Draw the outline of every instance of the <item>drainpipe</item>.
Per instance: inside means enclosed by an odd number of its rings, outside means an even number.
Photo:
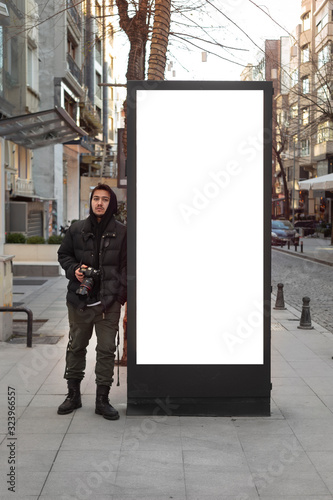
[[[90,100],[92,105],[94,105],[95,85],[95,79],[94,56],[94,45],[95,43],[93,29],[93,21],[91,0],[86,0],[86,24],[85,47],[85,83],[88,89],[88,97]]]
[[[106,13],[105,4],[105,0],[103,0],[102,13],[102,44],[103,42],[102,51],[102,62],[103,66],[102,78],[103,83],[108,83],[108,65],[106,51],[106,34],[105,17]],[[108,93],[109,91],[107,86],[102,86],[103,110],[103,141],[105,145],[108,143]]]

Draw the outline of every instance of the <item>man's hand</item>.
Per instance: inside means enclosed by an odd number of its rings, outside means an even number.
[[[79,282],[82,282],[84,278],[84,274],[80,271],[81,268],[85,268],[89,267],[85,265],[81,265],[78,269],[75,270],[75,276]]]

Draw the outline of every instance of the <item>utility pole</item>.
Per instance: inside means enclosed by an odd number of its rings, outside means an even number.
[[[293,174],[292,197],[292,223],[294,226],[295,220],[295,214],[294,210],[296,209],[294,208],[295,202],[295,140],[293,140]]]

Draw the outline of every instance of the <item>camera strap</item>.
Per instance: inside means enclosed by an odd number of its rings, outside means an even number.
[[[116,338],[117,356],[117,386],[120,386],[119,371],[120,360],[119,357],[119,346],[120,342],[119,333],[119,329],[118,327]]]

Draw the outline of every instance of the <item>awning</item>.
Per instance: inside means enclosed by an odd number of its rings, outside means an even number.
[[[299,186],[302,191],[302,189],[309,190],[311,189],[316,190],[320,190],[333,191],[333,173],[301,181],[299,181]]]
[[[56,107],[52,109],[38,112],[4,119],[0,121],[0,136],[17,144],[30,149],[35,149],[61,143],[70,141],[80,136],[85,136],[89,135],[84,130],[77,126],[75,122],[63,108]]]

